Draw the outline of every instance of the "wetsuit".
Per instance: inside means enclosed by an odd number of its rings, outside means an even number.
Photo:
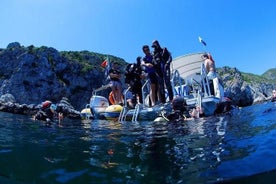
[[[139,97],[139,103],[142,103],[142,86],[141,77],[140,77],[142,72],[141,67],[136,64],[129,64],[126,69],[125,78],[125,83],[129,84],[130,88],[130,90],[132,93],[132,103],[135,104],[137,103],[137,97]]]
[[[154,52],[153,53],[154,67],[155,65],[156,72],[158,76],[158,84],[161,100],[162,104],[166,102],[165,93],[165,88],[164,84],[165,84],[168,92],[168,95],[171,102],[173,99],[173,92],[171,83],[170,79],[171,77],[170,66],[172,59],[171,55],[167,49],[168,48],[155,48]]]

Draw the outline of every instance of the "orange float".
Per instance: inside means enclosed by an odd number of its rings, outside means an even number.
[[[113,105],[115,105],[115,101],[113,92],[112,90],[109,94],[109,98],[108,98],[110,103]]]
[[[112,90],[109,94],[109,98],[108,96],[109,101],[112,105],[116,105],[113,91]],[[123,94],[121,98],[124,99],[124,98]]]

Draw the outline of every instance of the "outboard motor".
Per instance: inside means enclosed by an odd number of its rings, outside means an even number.
[[[101,113],[105,112],[105,109],[109,106],[109,102],[108,99],[102,96],[93,95],[90,100],[90,108],[91,112],[95,118],[98,118],[100,114]]]

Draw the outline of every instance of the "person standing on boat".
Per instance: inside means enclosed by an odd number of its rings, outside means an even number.
[[[217,76],[215,65],[215,63],[211,56],[212,55],[205,53],[207,54],[205,54],[202,56],[204,60],[204,63],[208,79],[210,80],[216,78]]]
[[[142,64],[140,65],[145,67],[145,71],[147,74],[148,78],[150,82],[150,92],[149,97],[150,95],[151,106],[155,106],[156,100],[156,92],[158,80],[156,74],[155,69],[153,63],[153,57],[151,53],[148,45],[144,45],[142,48],[143,51],[145,55],[142,59],[141,63]]]
[[[153,58],[157,74],[159,79],[158,82],[158,87],[159,95],[160,99],[159,100],[163,103],[167,102],[166,101],[165,93],[165,85],[166,87],[168,93],[169,99],[171,102],[173,99],[173,92],[172,88],[171,81],[170,82],[171,76],[170,65],[172,61],[172,57],[170,53],[166,47],[162,48],[157,40],[154,40],[152,43],[152,48],[154,48],[153,54]]]
[[[122,91],[121,74],[120,70],[119,69],[119,64],[118,62],[114,62],[112,65],[112,67],[109,71],[110,83],[109,83],[113,93],[114,97],[115,104],[119,104],[121,105],[123,104]]]
[[[207,78],[213,82],[214,93],[215,93],[214,95],[222,100],[224,96],[224,90],[221,82],[220,82],[217,74],[216,71],[215,63],[210,54],[205,53],[202,57],[204,61],[204,65],[206,70],[207,76]]]
[[[125,83],[129,85],[130,89],[131,94],[132,92],[131,105],[132,103],[134,108],[137,103],[137,100],[139,103],[143,103],[142,96],[142,81],[141,83],[142,75],[141,62],[141,58],[140,56],[136,58],[136,63],[131,64],[127,65],[125,75]]]

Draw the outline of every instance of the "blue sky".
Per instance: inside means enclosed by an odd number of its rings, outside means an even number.
[[[0,36],[0,48],[5,48],[10,43],[16,41],[25,46],[33,45],[37,47],[44,46],[53,47],[60,51],[77,51],[86,50],[99,53],[115,55],[124,59],[128,62],[134,62],[137,56],[143,55],[141,48],[144,44],[150,45],[153,39],[158,39],[161,45],[169,49],[174,58],[188,53],[204,51],[211,52],[216,63],[217,67],[228,66],[237,68],[241,71],[260,75],[270,68],[276,68],[274,55],[276,51],[276,1],[271,0],[148,0],[0,0],[1,27]],[[207,48],[198,42],[198,35],[207,43]]]

